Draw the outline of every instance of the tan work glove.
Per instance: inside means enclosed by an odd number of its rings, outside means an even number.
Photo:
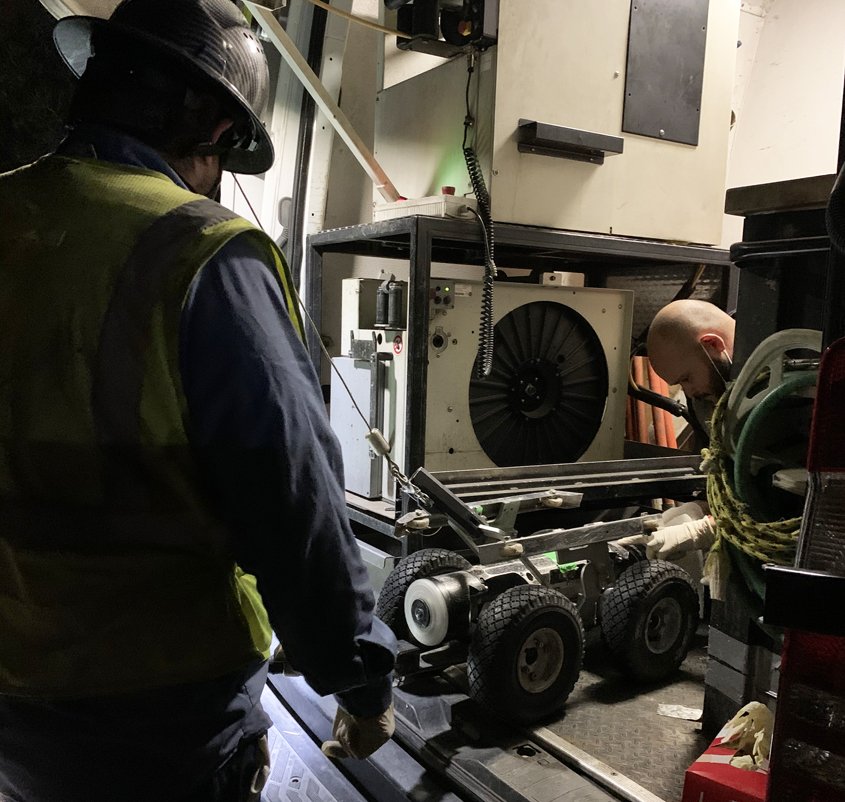
[[[321,748],[323,753],[332,758],[342,758],[353,757],[359,759],[364,759],[372,754],[390,739],[395,729],[394,709],[392,704],[380,715],[366,718],[353,716],[338,705],[333,728],[334,739],[324,742]]]
[[[709,549],[715,540],[715,525],[711,516],[705,516],[700,506],[694,502],[689,502],[678,507],[672,508],[663,514],[661,524],[655,532],[631,536],[616,541],[620,546],[645,545],[647,558],[667,560],[675,559],[690,551]],[[672,521],[678,522],[670,525]]]
[[[276,648],[273,655],[270,660],[268,670],[270,674],[282,674],[286,676],[295,677],[301,676],[301,673],[292,667],[285,654],[281,642]]]

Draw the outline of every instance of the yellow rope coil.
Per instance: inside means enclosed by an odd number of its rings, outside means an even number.
[[[701,452],[707,467],[707,499],[716,524],[717,538],[712,551],[720,551],[720,543],[723,538],[748,555],[762,562],[790,565],[794,562],[797,539],[802,518],[798,517],[770,522],[760,522],[751,515],[748,506],[737,497],[732,482],[732,472],[728,463],[728,457],[722,446],[722,440],[726,401],[730,392],[725,392],[717,403],[711,422],[711,435],[710,446]]]

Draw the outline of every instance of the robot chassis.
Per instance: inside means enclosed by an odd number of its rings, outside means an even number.
[[[659,681],[674,673],[686,656],[698,623],[699,599],[692,577],[675,563],[646,559],[641,550],[618,547],[611,541],[656,529],[660,514],[519,534],[514,527],[520,514],[549,508],[568,509],[580,507],[583,493],[554,488],[467,503],[422,467],[411,477],[411,486],[404,491],[414,509],[396,521],[397,534],[430,533],[448,525],[465,545],[475,564],[453,550],[424,547],[403,558],[386,578],[375,611],[393,630],[401,642],[396,672],[402,679],[466,663],[470,696],[488,710],[504,718],[529,725],[562,709],[580,674],[585,645],[585,630],[598,626],[609,653],[627,675],[646,683]],[[703,476],[689,477],[698,488],[703,488]]]
[[[476,564],[453,551],[441,548],[416,550],[399,562],[387,578],[375,610],[402,642],[396,672],[405,676],[466,662],[470,695],[492,712],[523,723],[532,723],[561,709],[579,676],[584,650],[585,628],[598,627],[609,653],[626,674],[640,681],[657,682],[671,675],[686,657],[698,622],[699,597],[691,576],[675,563],[646,559],[639,549],[625,549],[612,543],[622,537],[651,531],[659,524],[659,514],[519,534],[515,528],[519,514],[545,508],[578,508],[584,494],[553,486],[559,484],[589,488],[591,464],[594,486],[636,484],[664,490],[654,494],[686,499],[702,491],[705,479],[697,470],[665,485],[661,459],[571,465],[568,481],[543,486],[543,479],[527,484],[540,490],[467,503],[425,469],[418,469],[405,491],[407,506],[417,506],[397,521],[397,532],[429,531],[445,524],[463,540]],[[754,439],[752,430],[781,429],[776,413],[787,402],[792,419],[811,411],[821,346],[821,332],[793,328],[770,335],[754,350],[730,390],[723,438],[736,466],[735,483],[744,487],[756,476],[760,497],[770,492],[760,480],[772,475],[773,487],[783,483],[778,474],[806,476],[803,457]],[[619,491],[617,500],[644,495],[635,491]],[[790,488],[800,505],[804,490]]]

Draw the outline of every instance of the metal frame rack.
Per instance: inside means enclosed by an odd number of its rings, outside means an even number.
[[[423,464],[425,435],[425,405],[427,386],[428,299],[431,270],[434,263],[484,266],[484,242],[478,221],[418,216],[409,217],[325,231],[309,236],[306,253],[305,278],[308,310],[319,331],[322,318],[323,285],[332,278],[324,258],[326,254],[340,254],[404,260],[409,263],[408,331],[407,335],[408,373],[405,421],[407,446],[402,470],[408,475]],[[568,270],[584,273],[587,286],[603,286],[606,271],[610,268],[648,268],[656,266],[712,265],[728,268],[730,264],[728,251],[705,246],[688,245],[497,223],[495,231],[497,260],[502,266],[540,271]],[[392,521],[362,505],[352,504],[350,518],[388,535],[393,527]],[[660,457],[640,466],[640,476],[651,467],[660,475],[672,461],[664,452]],[[309,354],[319,371],[322,352],[313,332],[308,332]],[[568,470],[567,481],[578,480]],[[623,470],[627,460],[616,464]]]

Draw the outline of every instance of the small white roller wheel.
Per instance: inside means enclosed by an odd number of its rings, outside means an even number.
[[[449,616],[448,601],[438,584],[433,580],[425,578],[414,581],[406,592],[404,602],[405,620],[412,638],[422,645],[432,647],[441,644],[446,637],[449,627]]]

